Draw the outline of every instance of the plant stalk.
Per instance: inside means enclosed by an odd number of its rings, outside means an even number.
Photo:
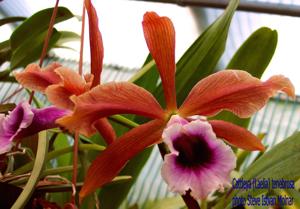
[[[55,23],[55,19],[57,14],[58,8],[59,0],[56,0],[56,3],[54,8],[52,14],[49,25],[46,37],[45,38],[43,47],[39,63],[39,66],[42,67],[43,62],[47,54],[47,51],[49,43],[53,30],[54,25]],[[32,91],[30,95],[29,102],[29,104],[31,104],[33,99],[34,93],[34,91]]]

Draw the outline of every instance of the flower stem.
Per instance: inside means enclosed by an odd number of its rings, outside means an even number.
[[[76,187],[78,171],[78,155],[79,147],[78,149],[79,143],[79,132],[75,132],[74,140],[73,153],[73,163],[72,182],[73,187],[72,185],[73,190],[71,199],[71,203],[75,206],[76,206]],[[83,59],[84,41],[84,37],[85,19],[85,5],[83,2],[82,16],[82,20],[81,37],[80,44],[79,63],[78,70],[80,77],[82,74]]]
[[[59,0],[56,0],[56,3],[54,8],[52,14],[49,25],[46,37],[45,38],[43,47],[42,52],[40,57],[39,66],[42,67],[43,62],[47,54],[47,51],[49,43],[53,30],[54,25],[55,23],[55,19],[57,14],[58,8]],[[34,93],[34,91],[32,91],[30,95],[29,102],[29,104],[31,104],[33,99]]]
[[[186,192],[186,194],[184,195],[182,195],[182,197],[188,209],[201,209],[198,203],[190,194],[190,192]]]
[[[190,195],[190,191],[187,191],[185,195],[181,195],[188,209],[201,209],[197,201]],[[158,143],[158,147],[161,155],[164,160],[165,153],[166,155],[169,152],[167,147],[164,143],[160,143],[159,145]]]
[[[112,115],[114,116],[110,116],[109,119],[124,126],[128,128],[134,128],[138,126],[140,124],[138,124],[131,120],[123,116],[119,115]]]
[[[72,181],[72,185],[74,185],[74,189],[72,193],[71,203],[75,205],[76,205],[76,186],[75,186],[77,182],[77,177],[78,171],[77,173],[78,165],[78,148],[79,138],[79,134],[80,133],[76,132],[74,138],[73,155],[73,164]]]
[[[71,146],[69,147],[67,147],[55,150],[48,153],[47,152],[46,161],[47,162],[52,159],[54,159],[60,156],[73,151],[73,147]],[[95,144],[79,144],[78,148],[80,152],[81,151],[85,150],[102,151],[106,148],[105,147]],[[33,163],[35,162],[30,162],[17,169],[13,172],[13,175],[20,175],[30,171],[31,169],[32,171]]]

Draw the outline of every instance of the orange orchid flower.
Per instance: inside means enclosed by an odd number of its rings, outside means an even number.
[[[84,78],[73,70],[62,66],[58,63],[53,63],[43,69],[42,69],[36,64],[31,64],[26,67],[24,71],[15,74],[15,77],[18,82],[25,87],[31,90],[38,91],[45,93],[49,101],[58,107],[72,110],[74,107],[74,102],[69,98],[73,95],[78,96],[88,91],[93,87],[100,83],[103,64],[103,45],[101,33],[98,28],[98,19],[97,14],[90,0],[85,0],[85,5],[89,18],[91,61],[91,74],[84,75]],[[116,137],[115,133],[111,125],[106,118],[100,118],[94,125],[93,129],[97,129],[101,134],[107,143],[110,144]]]
[[[166,110],[162,108],[151,93],[136,85],[128,82],[110,83],[98,86],[79,96],[70,97],[75,104],[73,113],[57,120],[58,123],[71,131],[78,131],[88,136],[94,134],[93,124],[100,118],[116,114],[135,114],[151,118],[152,120],[131,130],[116,140],[96,158],[90,167],[80,194],[81,199],[98,188],[112,180],[121,170],[129,160],[148,146],[162,142],[162,133],[171,117],[176,114],[184,119],[194,115],[205,116],[203,120],[210,124],[215,135],[232,145],[247,150],[264,150],[264,146],[257,137],[247,130],[234,124],[219,120],[210,120],[205,118],[215,115],[222,110],[228,110],[240,117],[245,118],[249,117],[264,106],[270,97],[280,90],[295,98],[294,87],[288,79],[280,75],[274,76],[263,82],[244,71],[236,70],[224,70],[211,75],[198,82],[193,88],[181,106],[177,108],[176,100],[175,81],[175,31],[172,23],[168,17],[161,17],[153,12],[148,12],[144,15],[143,24],[144,35],[151,54],[155,61],[160,74],[166,100]]]

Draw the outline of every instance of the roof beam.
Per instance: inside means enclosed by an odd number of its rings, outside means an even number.
[[[280,3],[276,3],[254,2],[240,2],[238,9],[240,11],[252,12],[263,13],[281,15],[297,17],[300,17],[300,6],[295,5],[291,5]],[[228,4],[229,0],[141,0],[143,1],[152,2],[165,3],[169,3],[176,4],[182,6],[195,6],[212,8],[225,9]]]

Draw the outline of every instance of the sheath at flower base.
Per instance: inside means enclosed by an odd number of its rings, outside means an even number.
[[[175,87],[175,33],[172,22],[166,17],[161,17],[153,12],[148,12],[144,15],[143,26],[146,41],[151,54],[156,63],[162,82],[167,106],[164,110],[151,93],[136,85],[128,82],[110,83],[98,86],[79,96],[72,96],[75,106],[73,113],[58,120],[59,124],[71,131],[77,131],[88,136],[95,132],[90,128],[97,119],[115,114],[135,114],[144,116],[153,120],[131,130],[112,143],[92,162],[80,193],[81,199],[113,179],[121,170],[130,159],[147,147],[162,142],[162,133],[172,115],[176,114],[183,118],[196,115],[210,117],[225,109],[240,117],[245,118],[249,117],[264,106],[271,96],[280,90],[294,98],[294,87],[288,79],[280,75],[274,76],[263,82],[244,71],[236,70],[225,70],[211,75],[201,80],[194,86],[181,106],[177,109]],[[265,150],[260,140],[248,130],[228,122],[208,119],[207,120],[216,136],[234,146],[247,150]],[[219,144],[219,149],[222,154],[226,149]],[[198,196],[204,197],[205,192]]]
[[[78,96],[89,90],[96,85],[100,83],[103,61],[103,46],[102,37],[98,25],[98,19],[97,14],[90,0],[85,0],[85,5],[89,18],[89,25],[91,56],[91,74],[84,75],[84,79],[77,73],[73,70],[62,66],[58,63],[53,63],[42,70],[37,64],[31,64],[26,67],[24,71],[15,74],[16,80],[22,85],[30,90],[39,91],[46,94],[48,100],[56,106],[61,108],[65,108],[71,110],[74,108],[74,102],[69,98],[73,95]],[[116,136],[114,131],[111,125],[106,118],[100,118],[90,127],[94,132],[98,130],[108,144],[115,140]]]
[[[13,146],[15,142],[21,139],[35,134],[43,130],[49,129],[59,126],[55,122],[57,119],[67,114],[69,111],[63,109],[57,108],[53,106],[40,109],[36,109],[31,107],[27,102],[20,102],[6,117],[4,114],[0,114],[0,154],[2,154],[10,151]]]

